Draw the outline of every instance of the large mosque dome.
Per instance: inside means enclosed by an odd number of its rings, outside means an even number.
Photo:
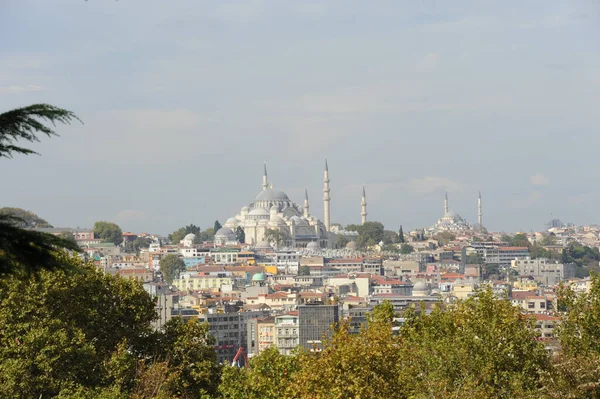
[[[256,196],[255,201],[289,201],[289,197],[282,191],[271,187],[266,189],[262,191]]]

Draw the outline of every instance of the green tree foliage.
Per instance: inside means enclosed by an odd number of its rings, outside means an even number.
[[[386,245],[382,246],[381,251],[383,252],[400,253],[400,247],[399,249],[398,245],[392,244],[384,244]]]
[[[215,232],[213,228],[208,228],[200,233],[200,241],[198,242],[212,241],[214,238]]]
[[[414,252],[414,247],[408,244],[402,244],[400,248],[400,253],[403,254],[409,254],[413,252]]]
[[[163,274],[164,280],[170,284],[172,284],[175,279],[179,278],[180,273],[185,270],[185,263],[178,255],[174,254],[170,254],[163,256],[159,263],[160,269]]]
[[[67,271],[42,271],[34,276],[23,278],[8,276],[0,279],[0,397],[21,398],[59,397],[68,398],[182,398],[215,397],[220,371],[213,348],[214,339],[208,332],[208,326],[196,320],[186,323],[178,318],[171,320],[160,331],[153,331],[151,325],[156,316],[154,301],[138,282],[103,274],[92,265],[83,264],[79,259],[60,254],[72,267]]]
[[[9,214],[0,212],[0,275],[8,273],[33,272],[43,269],[69,268],[69,264],[62,263],[60,258],[55,255],[55,249],[66,249],[74,251],[80,251],[79,247],[69,240],[65,240],[55,236],[38,232],[24,230],[22,227],[34,222],[46,222],[31,217],[27,212],[15,215],[15,211],[20,212],[19,208],[8,208]],[[35,104],[26,107],[13,110],[0,114],[0,158],[11,158],[15,154],[37,154],[34,151],[17,145],[19,141],[37,142],[39,133],[49,136],[57,136],[56,132],[42,122],[59,123],[67,123],[79,119],[70,111],[46,104]]]
[[[398,316],[394,309],[392,303],[385,299],[382,303],[375,306],[368,316],[369,323],[374,323],[387,324],[391,326],[394,322],[394,318]]]
[[[361,225],[350,225],[346,226],[346,230],[352,231],[356,231],[359,233],[359,237],[356,240],[356,244],[358,248],[364,248],[369,246],[378,244],[384,240],[384,227],[382,223],[378,222],[367,222]]]
[[[401,243],[405,243],[405,238],[402,225],[400,227],[398,235],[398,242]]]
[[[45,219],[43,219],[36,214],[30,211],[25,210],[21,208],[11,207],[4,207],[0,209],[0,214],[12,215],[20,219],[19,227],[26,228],[52,228],[53,226],[48,223]]]
[[[267,229],[267,230],[264,237],[265,241],[269,242],[270,243],[274,243],[278,247],[282,245],[285,241],[286,237],[280,230],[276,229]]]
[[[213,228],[214,233],[216,233],[222,226],[218,220],[215,220]]]
[[[466,397],[459,392],[475,390],[479,397],[518,397],[527,393],[534,393],[539,387],[540,374],[549,367],[549,358],[543,345],[536,341],[531,319],[521,313],[519,309],[506,300],[498,300],[490,289],[478,293],[473,297],[446,310],[436,309],[429,315],[419,312],[407,313],[408,320],[402,327],[400,334],[403,344],[401,350],[406,352],[414,360],[408,367],[406,371],[415,377],[413,383],[415,393],[434,395],[438,397]]]
[[[214,347],[216,340],[209,332],[208,324],[195,319],[185,322],[180,318],[175,318],[166,324],[156,346],[161,351],[159,358],[168,362],[170,371],[178,377],[172,380],[168,390],[180,398],[212,397],[217,392],[220,370],[217,363]]]
[[[245,243],[245,233],[242,227],[240,226],[238,226],[235,231],[236,236],[237,240],[241,243]]]
[[[389,230],[384,230],[383,235],[383,240],[384,244],[393,244],[399,242],[398,239],[398,235],[396,232]]]
[[[36,104],[25,107],[16,109],[0,114],[0,157],[12,158],[13,154],[38,154],[34,151],[14,144],[19,141],[40,142],[38,135],[40,133],[50,137],[59,135],[50,127],[40,121],[49,122],[55,125],[58,123],[69,124],[74,120],[79,120],[75,114],[70,111],[46,104]]]
[[[290,388],[290,385],[295,383],[294,380],[295,375],[299,368],[299,359],[301,357],[297,354],[290,356],[281,355],[276,347],[270,347],[261,352],[259,355],[250,359],[250,368],[227,367],[223,369],[219,391],[223,398],[232,399],[278,399],[286,397],[283,393]]]
[[[310,267],[306,265],[303,265],[299,267],[298,274],[301,276],[306,276],[310,275]]]
[[[134,240],[125,242],[124,247],[126,252],[137,253],[139,253],[140,249],[144,248],[148,248],[153,241],[152,239],[145,237],[136,237]]]
[[[468,264],[472,264],[483,265],[484,263],[484,259],[482,255],[478,253],[472,253],[467,255],[466,263]]]
[[[97,221],[94,225],[93,231],[95,236],[101,239],[105,242],[111,242],[117,245],[121,244],[123,241],[122,231],[120,227],[116,224],[111,222],[101,221]]]
[[[180,243],[184,238],[187,234],[193,234],[196,236],[193,243],[202,243],[201,236],[202,233],[201,228],[191,223],[190,225],[182,227],[174,232],[168,235],[168,239],[172,244],[176,245]]]
[[[102,274],[93,267],[84,265],[77,259],[57,254],[72,265],[71,271],[42,271],[35,276],[27,278],[7,277],[0,280],[0,393],[1,397],[27,398],[56,395],[62,390],[78,386],[100,386],[115,382],[109,378],[107,368],[118,345],[127,342],[128,348],[139,344],[141,339],[150,332],[150,323],[155,317],[153,301],[138,283]]]
[[[444,231],[437,234],[433,237],[436,240],[442,244],[440,245],[446,245],[450,242],[455,240],[456,239],[456,235],[451,232],[447,231]]]
[[[49,234],[28,230],[18,227],[23,221],[13,216],[0,214],[0,275],[4,275],[10,273],[15,273],[19,274],[36,272],[45,269],[51,270],[62,269],[67,269],[71,267],[70,263],[64,261],[63,257],[57,256],[56,249],[61,248],[79,252],[82,251],[77,244],[71,239],[65,239]]]

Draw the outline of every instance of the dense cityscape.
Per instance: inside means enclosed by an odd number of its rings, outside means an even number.
[[[236,0],[205,1],[191,0],[4,0],[0,8],[0,136],[0,398],[34,399],[559,399],[600,398],[600,221],[595,210],[600,197],[597,162],[600,74],[600,5],[594,1],[522,1],[380,2]]]

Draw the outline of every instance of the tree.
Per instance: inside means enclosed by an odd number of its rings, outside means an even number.
[[[62,262],[60,257],[56,257],[55,249],[65,249],[75,251],[80,251],[79,247],[68,240],[64,240],[50,234],[24,230],[22,226],[27,225],[28,221],[12,214],[0,213],[0,274],[23,272],[29,273],[45,269],[69,268],[70,264]],[[32,150],[16,145],[17,141],[24,140],[30,142],[37,142],[39,133],[49,136],[58,136],[53,129],[41,122],[62,123],[69,123],[73,120],[80,120],[70,111],[46,104],[35,104],[27,107],[17,109],[0,114],[0,158],[11,158],[15,154],[38,154]]]
[[[191,234],[195,235],[194,243],[198,243],[202,242],[201,239],[201,235],[202,231],[199,227],[191,223],[190,225],[182,227],[174,232],[168,235],[168,239],[172,244],[177,245],[183,240],[186,235]]]
[[[414,252],[414,247],[408,244],[402,244],[400,248],[400,253],[403,254],[409,254],[413,252]]]
[[[140,249],[144,248],[148,248],[153,241],[149,238],[145,237],[137,237],[132,241],[126,242],[125,245],[125,251],[128,252],[132,252],[139,253]]]
[[[266,230],[264,240],[270,242],[270,243],[274,243],[277,247],[281,246],[285,241],[286,237],[280,230],[276,229],[268,229]]]
[[[77,245],[76,239],[72,233],[67,231],[68,232],[62,232],[58,234],[58,237],[65,240],[70,241],[76,245]]]
[[[0,157],[12,158],[13,154],[38,154],[34,151],[23,147],[18,147],[15,143],[21,140],[32,142],[39,142],[38,132],[50,137],[59,135],[49,126],[43,124],[40,120],[51,122],[54,126],[57,123],[69,124],[74,120],[80,121],[78,117],[70,111],[46,104],[35,104],[22,108],[16,109],[0,114]]]
[[[110,222],[103,221],[99,221],[94,224],[93,232],[95,236],[102,239],[105,242],[111,242],[117,245],[121,244],[123,241],[123,237],[121,228],[117,224]]]
[[[298,275],[302,276],[306,276],[310,275],[310,267],[307,265],[303,265],[301,266],[300,266],[298,271]]]
[[[156,316],[153,300],[137,282],[103,274],[92,265],[87,265],[77,258],[62,253],[55,255],[71,265],[68,271],[60,270],[51,272],[43,270],[35,275],[26,278],[11,276],[0,279],[0,324],[2,331],[0,342],[0,397],[26,398],[52,397],[77,387],[98,388],[113,384],[117,366],[111,360],[120,345],[125,353],[133,353],[144,347],[143,342],[151,331],[151,322]],[[135,370],[135,359],[131,364]]]
[[[528,240],[527,236],[521,233],[518,233],[513,236],[510,242],[511,245],[513,246],[530,248],[532,243]]]
[[[393,244],[399,242],[398,239],[398,235],[396,232],[388,230],[384,230],[383,235],[383,240],[384,244]]]
[[[173,254],[168,254],[163,257],[159,262],[160,269],[163,274],[164,279],[170,284],[172,284],[174,279],[179,278],[180,273],[186,269],[184,261],[177,255]]]
[[[200,233],[200,242],[211,241],[215,238],[214,237],[215,231],[212,229],[214,228],[208,228]]]
[[[387,252],[398,253],[400,252],[400,248],[395,244],[385,244],[381,249],[382,252]]]
[[[450,242],[455,240],[456,239],[456,235],[449,231],[444,231],[437,234],[433,237],[435,239],[444,245],[448,244]]]
[[[387,324],[391,327],[397,315],[391,302],[385,299],[383,302],[375,306],[368,316],[369,323],[383,323]]]
[[[160,351],[159,360],[167,361],[171,372],[177,376],[170,381],[169,388],[171,394],[181,398],[204,397],[214,397],[217,391],[220,372],[214,347],[216,340],[213,335],[209,334],[209,325],[197,319],[192,319],[186,322],[182,318],[178,317],[169,321],[163,328],[162,334],[158,341],[157,347]]]
[[[286,397],[284,393],[294,381],[295,374],[299,369],[299,357],[297,353],[290,356],[280,354],[276,347],[269,347],[256,356],[250,359],[250,368],[227,367],[223,369],[219,391],[223,398],[234,399],[278,399]]]
[[[34,273],[44,269],[52,270],[63,269],[67,269],[72,266],[69,262],[65,262],[63,257],[57,256],[57,249],[61,248],[77,252],[81,252],[80,247],[72,240],[68,240],[49,234],[24,229],[18,226],[24,222],[20,219],[10,215],[0,215],[0,275],[4,275],[10,273]]]
[[[478,253],[472,253],[467,255],[466,263],[468,264],[472,264],[483,265],[484,263],[484,259],[482,255]]]
[[[245,233],[241,226],[238,226],[235,231],[236,236],[237,240],[241,243],[245,243]]]
[[[20,219],[22,222],[18,227],[27,228],[51,228],[54,227],[44,219],[40,217],[36,214],[30,211],[25,210],[21,208],[9,207],[0,208],[0,214],[12,215]]]
[[[403,231],[403,228],[401,224],[398,235],[398,242],[401,243],[405,243],[405,239]]]
[[[406,372],[414,378],[410,384],[415,388],[415,396],[466,397],[467,392],[475,392],[477,397],[521,397],[534,396],[539,388],[540,375],[549,368],[549,357],[543,345],[535,340],[532,318],[523,314],[507,300],[497,299],[491,289],[488,288],[446,310],[436,309],[429,315],[424,312],[410,311],[405,315],[407,319],[399,334],[402,340],[399,350],[406,353],[412,360],[407,366]]]
[[[219,228],[220,230],[222,226],[218,220],[215,220],[213,228],[213,230],[215,233],[218,232]]]
[[[384,240],[384,227],[382,223],[378,222],[367,222],[361,225],[349,225],[345,228],[350,231],[356,231],[360,234],[356,240],[356,245],[360,248],[364,248],[370,246],[375,245]]]

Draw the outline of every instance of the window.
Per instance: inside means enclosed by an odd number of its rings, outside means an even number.
[[[545,309],[546,307],[546,303],[544,302],[540,302],[540,307],[541,309]]]
[[[535,307],[535,302],[528,302],[528,308],[530,309],[534,309]]]

